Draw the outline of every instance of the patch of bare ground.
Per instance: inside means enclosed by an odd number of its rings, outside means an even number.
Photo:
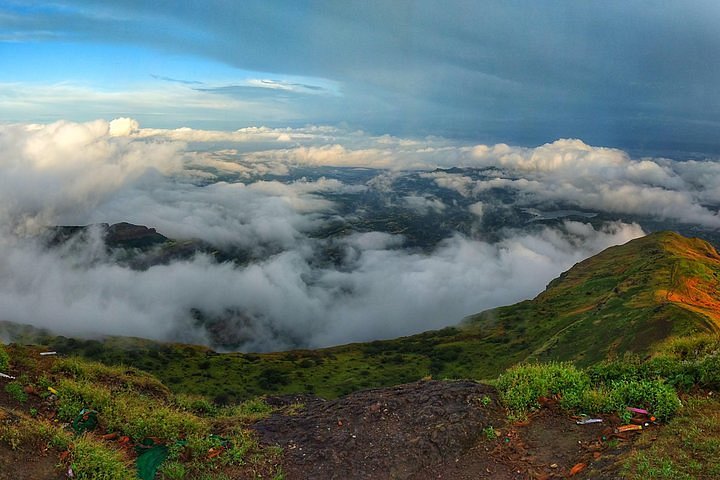
[[[424,381],[389,388],[361,391],[333,401],[305,398],[305,408],[290,415],[276,414],[254,425],[263,442],[284,447],[283,469],[288,480],[305,479],[396,479],[429,480],[511,479],[596,478],[609,479],[618,478],[617,458],[628,451],[636,433],[614,434],[613,429],[620,423],[618,418],[605,416],[602,423],[582,425],[550,401],[524,422],[510,423],[493,387],[469,381]]]

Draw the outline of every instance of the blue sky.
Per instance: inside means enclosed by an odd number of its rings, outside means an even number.
[[[436,135],[475,142],[536,145],[562,138],[580,138],[591,144],[624,148],[635,152],[678,156],[718,156],[720,144],[720,3],[712,0],[673,2],[644,0],[589,2],[570,0],[544,1],[302,1],[100,1],[64,0],[45,2],[4,0],[0,5],[0,122],[40,122],[132,116],[148,127],[186,127],[231,130],[250,125],[295,126],[309,124],[344,125],[378,134],[387,133],[413,137]]]

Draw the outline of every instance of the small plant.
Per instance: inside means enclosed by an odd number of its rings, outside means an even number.
[[[170,480],[180,480],[186,478],[187,473],[185,467],[182,463],[175,461],[167,461],[159,468],[160,472],[165,479]]]
[[[218,406],[202,395],[179,394],[175,398],[175,402],[180,408],[199,414],[211,416],[217,415],[218,411]]]
[[[24,391],[23,386],[20,382],[14,381],[6,384],[5,390],[13,399],[21,403],[25,403],[28,399],[28,394]]]
[[[497,437],[496,432],[493,426],[489,426],[485,428],[482,431],[483,436],[488,440],[495,440]]]
[[[233,417],[238,419],[252,422],[266,417],[273,411],[273,407],[269,405],[261,398],[257,398],[246,401],[241,404],[224,408],[220,413],[221,416],[228,417]]]
[[[492,399],[487,395],[483,395],[483,396],[480,401],[482,406],[485,407],[487,407],[492,404]]]

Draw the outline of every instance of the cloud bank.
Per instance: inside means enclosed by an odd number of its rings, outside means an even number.
[[[569,206],[612,215],[647,215],[714,229],[719,226],[716,204],[720,201],[720,169],[711,161],[680,162],[659,158],[634,159],[620,150],[592,147],[578,140],[561,140],[535,148],[458,144],[441,138],[405,139],[323,127],[292,129],[256,128],[230,132],[143,129],[131,118],[107,122],[0,125],[0,248],[0,315],[3,319],[31,323],[72,335],[118,334],[199,342],[215,341],[197,319],[228,324],[227,334],[240,349],[253,351],[320,346],[404,335],[454,324],[467,315],[537,295],[549,281],[581,259],[644,234],[642,228],[629,220],[594,225],[575,221],[502,230],[498,239],[484,240],[481,224],[495,208],[485,197],[495,189],[516,192],[511,208]],[[247,263],[222,263],[202,254],[137,271],[121,264],[105,249],[99,230],[50,250],[32,234],[47,226],[123,222],[149,225],[173,239],[199,239],[217,248],[239,248],[251,253]],[[327,238],[317,232],[356,213],[343,211],[337,198],[371,194],[393,196],[399,208],[418,216],[449,216],[462,207],[477,224],[473,233],[453,233],[428,251],[406,248],[404,235],[377,231],[350,231]],[[368,181],[349,183],[317,173],[316,168],[347,167],[360,174],[381,165],[385,170],[366,173]],[[467,202],[463,206],[436,193],[406,190],[413,179],[423,179]],[[335,252],[333,261],[321,260],[328,249]],[[435,171],[452,165],[466,168]]]

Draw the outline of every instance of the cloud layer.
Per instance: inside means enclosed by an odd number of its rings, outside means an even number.
[[[0,310],[4,319],[31,323],[74,335],[115,334],[209,342],[209,333],[195,322],[198,316],[233,326],[228,335],[245,351],[325,345],[403,335],[454,324],[466,315],[537,295],[551,279],[578,261],[605,248],[643,235],[641,227],[627,220],[597,225],[568,220],[551,228],[529,223],[524,229],[502,229],[494,241],[484,240],[483,223],[496,207],[493,191],[513,192],[511,208],[578,208],[621,218],[634,215],[678,221],[705,228],[719,227],[720,169],[712,162],[633,158],[619,150],[589,146],[578,140],[561,140],[535,148],[460,144],[439,138],[412,140],[325,127],[294,129],[256,128],[230,132],[143,129],[132,119],[124,118],[107,122],[0,125],[0,249]],[[52,250],[30,235],[45,226],[123,221],[151,226],[173,239],[200,239],[218,248],[239,248],[250,253],[249,263],[221,263],[202,255],[137,271],[122,265],[105,250],[98,231]],[[472,233],[452,234],[427,251],[406,248],[403,235],[374,231],[357,231],[327,238],[316,232],[358,213],[343,211],[336,198],[384,194],[408,214],[450,216],[463,208],[475,226]],[[318,174],[315,167],[351,167],[369,181],[348,183]],[[411,190],[418,179],[433,183],[456,197]],[[328,249],[336,253],[332,262],[321,260]],[[433,172],[437,166],[466,168]]]

